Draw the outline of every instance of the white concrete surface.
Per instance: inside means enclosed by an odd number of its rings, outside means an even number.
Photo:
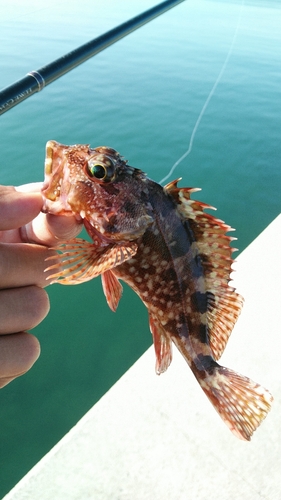
[[[185,362],[174,348],[174,360],[167,373],[157,377],[154,372],[154,353],[151,347],[120,380],[36,466],[5,496],[5,500],[93,499],[100,500],[280,500],[281,496],[281,385],[280,381],[281,361],[281,215],[239,256],[236,266],[235,282],[246,299],[245,306],[231,337],[221,362],[265,385],[273,393],[275,400],[271,411],[250,442],[241,441],[234,437],[221,420],[199,387]]]

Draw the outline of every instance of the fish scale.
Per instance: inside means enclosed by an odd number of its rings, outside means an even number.
[[[172,343],[179,349],[204,392],[233,434],[243,440],[250,440],[253,433],[263,420],[271,407],[272,397],[268,391],[250,379],[218,364],[243,304],[243,299],[229,283],[232,270],[233,237],[226,235],[232,228],[204,210],[214,208],[190,197],[198,188],[178,188],[179,179],[169,183],[164,188],[149,178],[139,169],[132,168],[116,150],[104,146],[93,149],[88,145],[66,146],[50,140],[46,145],[45,179],[42,191],[44,201],[43,212],[80,217],[93,242],[77,239],[62,244],[57,247],[58,256],[50,256],[48,270],[53,270],[53,274],[47,278],[65,285],[81,283],[101,275],[103,289],[110,308],[115,312],[122,294],[121,280],[127,283],[139,296],[147,308],[156,357],[156,374],[166,371],[172,360]]]

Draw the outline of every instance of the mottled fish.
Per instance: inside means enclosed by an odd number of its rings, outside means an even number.
[[[172,359],[172,342],[184,357],[201,387],[231,431],[239,438],[249,441],[253,432],[265,417],[270,409],[272,397],[268,391],[248,378],[218,364],[243,303],[242,297],[229,285],[232,261],[231,237],[225,234],[232,228],[204,211],[210,206],[190,198],[191,194],[198,189],[177,187],[178,179],[163,187],[150,179],[140,170],[130,166],[117,151],[108,147],[99,147],[92,149],[87,145],[66,146],[50,140],[46,145],[45,180],[42,192],[44,199],[43,211],[54,214],[74,215],[83,222],[93,242],[77,239],[57,246],[59,263],[51,265],[48,269],[53,269],[52,281],[64,284],[77,284],[101,275],[103,288],[109,307],[115,312],[122,292],[120,279],[127,283],[139,296],[147,308],[156,356],[156,371],[159,375],[168,368]]]

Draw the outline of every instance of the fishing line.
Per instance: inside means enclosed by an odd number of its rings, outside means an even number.
[[[204,104],[202,108],[192,131],[190,139],[188,148],[184,154],[174,163],[169,172],[159,183],[161,184],[169,179],[179,164],[191,153],[195,136],[198,128],[207,108],[210,101],[223,75],[231,55],[237,36],[238,31],[240,26],[242,14],[243,9],[245,0],[242,0],[240,6],[240,11],[236,27],[234,33],[233,38],[224,62],[217,78]]]

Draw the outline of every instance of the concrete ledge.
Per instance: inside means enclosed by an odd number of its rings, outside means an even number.
[[[36,466],[5,496],[5,500],[93,499],[102,500],[227,500],[280,499],[281,495],[280,472],[281,468],[280,434],[281,390],[280,375],[281,325],[281,215],[239,256],[236,266],[235,284],[246,300],[243,312],[234,330],[221,363],[249,376],[270,389],[275,399],[272,410],[262,425],[255,433],[251,442],[244,442],[235,438],[223,423],[201,390],[183,359],[174,348],[174,360],[167,373],[157,377],[154,372],[154,353],[151,347],[120,380]]]

